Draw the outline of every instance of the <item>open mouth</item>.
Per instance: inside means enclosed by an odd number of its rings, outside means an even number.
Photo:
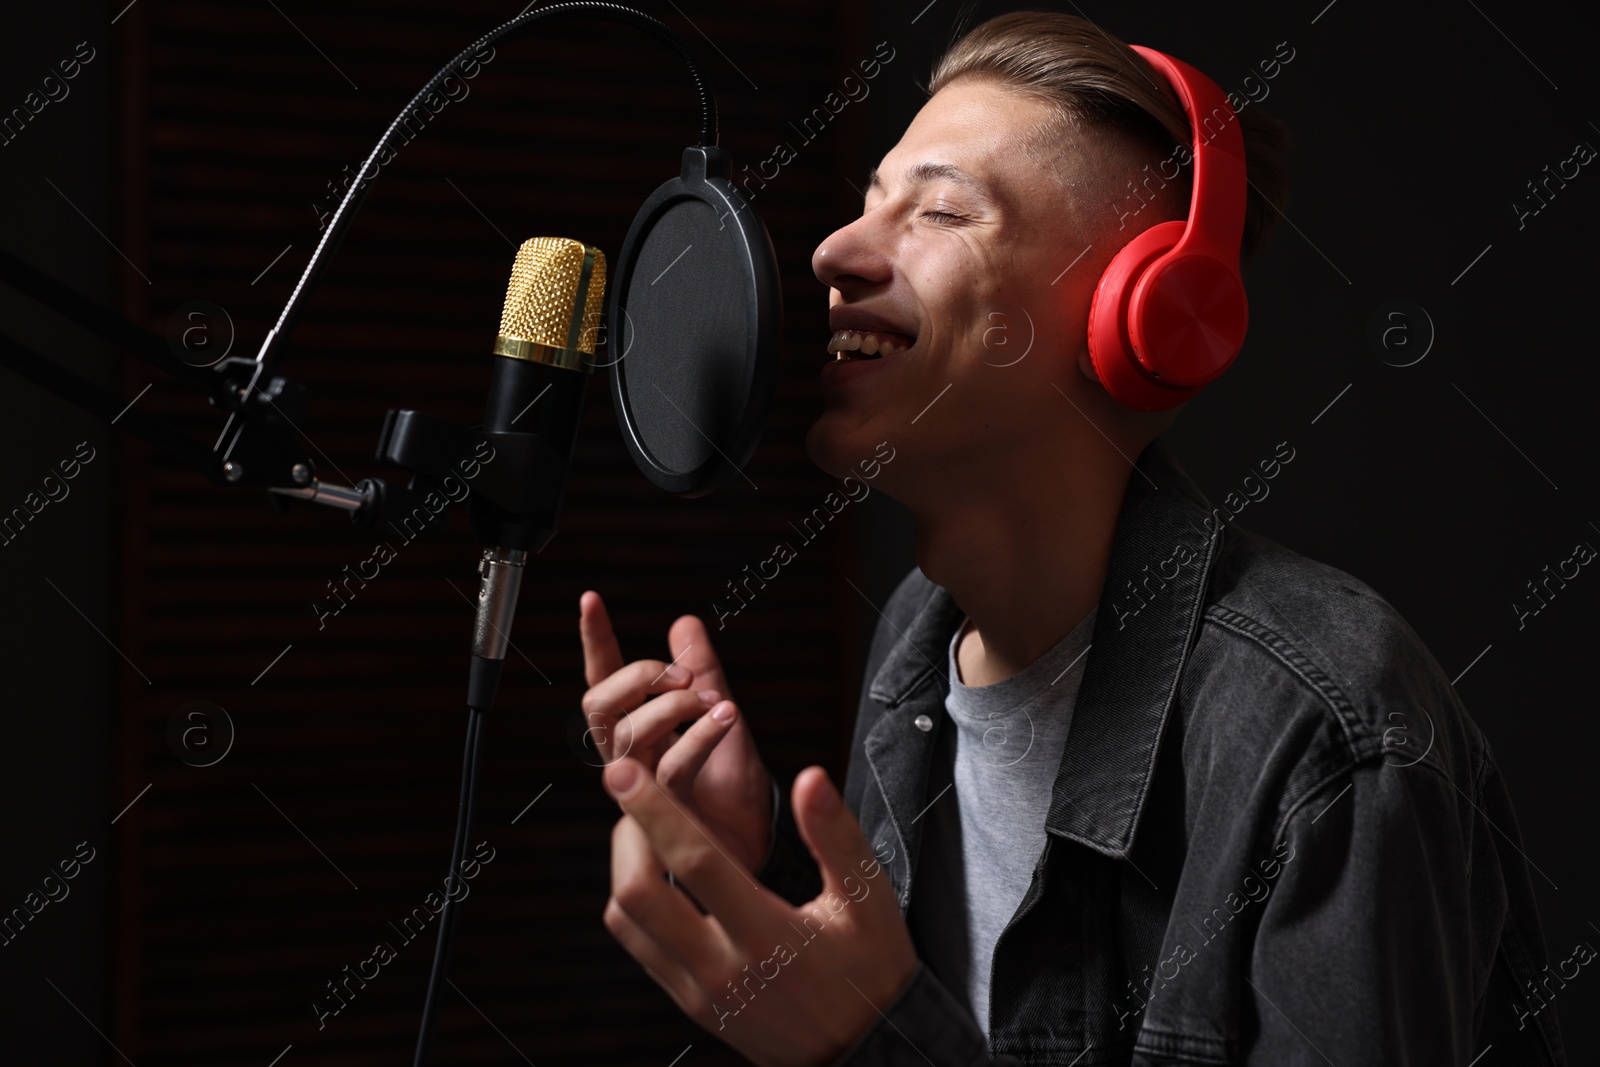
[[[880,358],[901,352],[913,346],[916,339],[903,334],[881,331],[839,330],[833,334],[827,346],[827,351],[834,354],[835,362]]]

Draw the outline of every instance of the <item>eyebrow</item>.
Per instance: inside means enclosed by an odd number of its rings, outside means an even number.
[[[952,164],[925,161],[912,166],[907,172],[907,177],[912,184],[923,184],[940,179],[949,180],[972,188],[980,192],[987,192],[987,187],[980,179]],[[878,168],[874,167],[869,173],[868,190],[883,187]]]

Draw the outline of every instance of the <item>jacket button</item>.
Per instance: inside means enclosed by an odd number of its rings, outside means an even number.
[[[933,723],[930,717],[925,714],[919,714],[914,720],[915,727],[924,732],[928,732],[932,729]]]

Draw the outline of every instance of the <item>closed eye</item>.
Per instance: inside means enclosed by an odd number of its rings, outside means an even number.
[[[948,212],[936,211],[926,211],[922,213],[922,217],[937,220],[941,222],[948,222],[959,221],[965,217]]]

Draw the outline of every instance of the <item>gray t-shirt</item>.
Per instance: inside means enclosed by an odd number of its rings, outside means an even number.
[[[906,917],[921,957],[952,994],[966,998],[979,1027],[988,1034],[992,954],[999,936],[1024,898],[1045,844],[1045,822],[1098,609],[1093,610],[1055,646],[1016,675],[993,685],[970,687],[961,682],[956,652],[971,623],[965,619],[952,639],[948,654],[950,688],[929,779],[929,805],[915,818],[926,819]]]

